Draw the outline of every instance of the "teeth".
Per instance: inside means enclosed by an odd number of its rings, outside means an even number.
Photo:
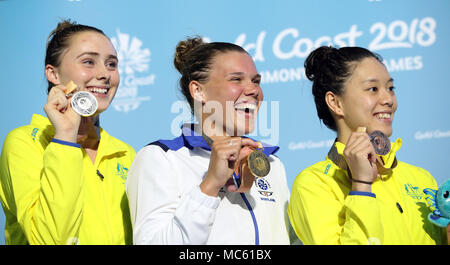
[[[105,94],[106,94],[108,90],[104,88],[100,88],[94,87],[95,88],[90,88],[90,91],[94,93]]]
[[[391,114],[389,113],[380,113],[375,116],[380,119],[386,118],[387,119],[391,118]]]
[[[243,110],[247,109],[252,110],[256,110],[256,106],[255,104],[247,103],[242,103],[244,104],[239,104],[235,106],[235,109],[239,110]]]

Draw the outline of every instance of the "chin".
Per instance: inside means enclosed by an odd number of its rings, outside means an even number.
[[[248,115],[235,115],[234,120],[235,121],[229,121],[233,123],[233,127],[234,135],[237,136],[243,136],[252,133],[255,129],[255,119],[252,117],[247,117],[251,115],[246,114]]]
[[[98,100],[98,111],[101,112],[102,112],[108,109],[110,106],[111,101],[102,101]]]
[[[235,133],[236,136],[243,136],[249,134],[253,132],[255,128],[254,124],[252,123],[253,124],[240,125],[236,125],[235,128],[236,128]]]
[[[393,132],[393,130],[391,129],[387,130],[382,132],[386,135],[386,136],[391,137],[391,136]]]
[[[380,131],[388,137],[390,137],[391,136],[393,132],[392,128],[374,128],[372,129],[368,129],[368,132],[369,134],[374,131]]]

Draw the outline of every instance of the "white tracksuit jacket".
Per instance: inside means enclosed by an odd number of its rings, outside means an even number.
[[[273,155],[280,147],[264,145],[264,152],[269,158],[271,169],[270,173],[264,178],[256,179],[250,191],[246,193],[229,192],[222,188],[217,197],[212,197],[201,192],[199,186],[207,172],[210,158],[210,148],[202,136],[195,132],[193,125],[185,124],[182,129],[182,135],[172,140],[162,140],[151,143],[139,151],[128,173],[127,184],[127,193],[129,201],[133,228],[133,238],[134,244],[270,244],[289,244],[295,236],[291,228],[287,214],[287,207],[290,194],[287,184],[284,167],[280,159]]]

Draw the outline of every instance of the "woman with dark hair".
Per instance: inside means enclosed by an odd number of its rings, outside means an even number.
[[[182,135],[172,140],[160,140],[152,143],[140,150],[129,172],[127,188],[133,226],[133,238],[135,244],[289,244],[288,221],[286,210],[289,194],[283,164],[274,154],[279,147],[258,143],[243,136],[253,131],[257,113],[263,95],[260,85],[260,77],[250,55],[240,46],[222,42],[204,43],[200,37],[180,41],[177,45],[174,62],[176,68],[181,73],[180,88],[200,124],[183,124]],[[267,158],[267,166],[258,169],[266,170],[266,176],[255,178],[252,171],[248,172],[250,153],[259,155],[254,159],[260,162]]]
[[[394,89],[394,82],[379,56],[366,49],[358,47],[346,47],[338,49],[331,47],[320,47],[312,52],[305,61],[305,74],[313,83],[312,89],[319,119],[329,128],[337,132],[337,137],[325,160],[317,163],[303,170],[295,179],[288,209],[290,220],[298,237],[306,244],[447,244],[445,231],[431,224],[426,217],[429,211],[426,205],[423,189],[430,188],[437,189],[436,181],[426,170],[397,160],[396,153],[402,145],[401,138],[390,144],[388,137],[392,135],[392,124],[397,105]]]
[[[132,240],[129,210],[124,186],[127,173],[136,152],[127,144],[111,136],[99,126],[99,115],[107,109],[114,97],[119,85],[118,61],[115,49],[108,37],[100,29],[63,20],[49,36],[45,61],[45,74],[48,81],[48,97],[44,109],[48,118],[34,113],[30,125],[17,128],[9,133],[4,143],[0,161],[0,178],[1,182],[0,197],[6,218],[5,235],[7,244],[131,244]]]

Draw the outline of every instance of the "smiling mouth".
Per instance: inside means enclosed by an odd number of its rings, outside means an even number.
[[[109,88],[101,87],[97,87],[91,86],[93,87],[87,87],[88,91],[95,94],[101,94],[106,95],[109,90]]]
[[[392,116],[391,113],[376,113],[375,116],[376,118],[381,119],[391,119]]]
[[[250,103],[240,103],[242,104],[237,104],[235,105],[235,109],[238,111],[247,113],[252,114],[256,111],[257,107],[256,104]]]

